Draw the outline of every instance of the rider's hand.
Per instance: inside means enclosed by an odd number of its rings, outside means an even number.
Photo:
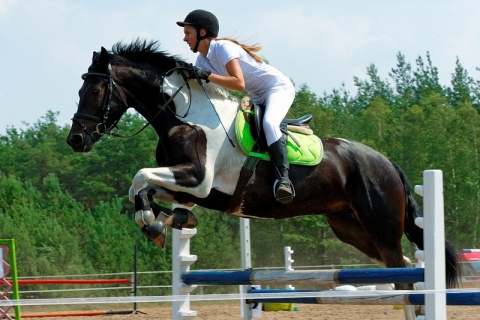
[[[208,77],[210,76],[211,72],[207,70],[201,69],[197,67],[192,65],[190,70],[189,71],[190,78],[199,80],[203,80],[207,82],[208,83],[209,82]]]

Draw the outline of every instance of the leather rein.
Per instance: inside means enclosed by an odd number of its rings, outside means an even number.
[[[110,103],[112,99],[114,88],[118,91],[121,100],[126,111],[129,107],[126,100],[120,89],[120,87],[115,81],[111,64],[108,65],[108,73],[88,72],[84,74],[80,77],[84,80],[91,76],[103,77],[108,79],[107,89],[104,98],[102,109],[102,116],[98,117],[93,115],[77,112],[73,116],[72,120],[81,126],[81,129],[89,136],[93,139],[92,133],[100,136],[109,135],[116,137],[129,138],[137,135],[147,128],[161,113],[168,109],[176,116],[180,118],[185,118],[189,113],[191,106],[191,100],[190,98],[189,106],[184,115],[179,115],[172,110],[169,106],[180,91],[186,86],[187,87],[191,96],[191,91],[188,80],[182,72],[178,72],[182,75],[184,82],[169,98],[163,105],[159,107],[159,111],[140,129],[135,134],[124,136],[111,130],[118,127],[117,125],[121,117],[115,120],[108,128],[106,124],[110,113]],[[166,77],[171,75],[174,71],[184,71],[190,69],[187,67],[181,66],[177,63],[176,67],[166,72],[161,78],[161,92],[164,96],[166,95],[163,89],[164,81]],[[94,131],[90,132],[81,119],[91,120],[97,122],[97,124]]]

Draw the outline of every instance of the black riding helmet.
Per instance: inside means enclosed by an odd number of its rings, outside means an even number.
[[[219,32],[219,25],[218,20],[215,15],[208,11],[199,9],[191,12],[187,15],[184,21],[178,21],[176,25],[183,27],[186,25],[190,25],[195,27],[197,31],[197,42],[195,46],[193,51],[197,53],[199,43],[202,39],[210,37],[217,37]],[[206,29],[207,33],[204,37],[200,36],[200,29]]]

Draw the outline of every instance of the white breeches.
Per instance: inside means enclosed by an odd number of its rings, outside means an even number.
[[[265,102],[264,100],[265,108],[265,112],[263,120],[263,126],[268,147],[269,145],[279,140],[282,135],[280,128],[280,123],[285,117],[295,97],[295,90],[290,81],[287,83],[282,83],[272,88],[267,92]]]

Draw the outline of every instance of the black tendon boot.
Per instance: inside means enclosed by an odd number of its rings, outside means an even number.
[[[272,163],[273,163],[275,172],[277,179],[274,184],[273,188],[275,199],[283,204],[287,204],[291,202],[295,196],[295,191],[291,182],[290,182],[288,173],[289,169],[289,165],[287,156],[286,143],[286,137],[282,136],[280,139],[269,146],[268,149]]]

